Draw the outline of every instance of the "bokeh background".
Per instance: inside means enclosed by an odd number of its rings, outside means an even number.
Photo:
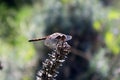
[[[72,51],[68,56],[67,60],[59,70],[59,73],[56,79],[59,80],[120,80],[120,0],[0,0],[0,80],[35,80],[36,75],[37,71],[41,69],[43,61],[48,58],[48,54],[51,50],[44,46],[43,42],[39,42],[29,43],[28,40],[34,38],[38,38],[56,32],[60,32],[74,36],[72,40],[68,42],[72,47]]]

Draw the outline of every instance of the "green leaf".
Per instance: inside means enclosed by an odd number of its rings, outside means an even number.
[[[114,54],[118,54],[120,51],[120,47],[118,43],[118,41],[114,34],[110,32],[107,32],[105,36],[105,41],[107,45],[107,46]]]
[[[120,18],[120,12],[113,10],[111,10],[108,15],[108,18],[109,20],[118,19]]]
[[[93,28],[98,31],[101,29],[101,25],[99,21],[95,21],[93,24]]]

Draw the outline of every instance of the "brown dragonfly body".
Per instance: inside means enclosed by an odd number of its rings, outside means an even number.
[[[38,38],[30,40],[28,41],[30,42],[39,41],[44,40],[48,37],[42,37],[44,38],[40,38],[36,39]]]
[[[38,41],[45,40],[44,43],[47,47],[52,48],[56,48],[58,42],[63,41],[67,41],[72,39],[72,36],[63,34],[61,33],[54,33],[50,35],[42,38],[34,39],[28,41],[31,42]]]

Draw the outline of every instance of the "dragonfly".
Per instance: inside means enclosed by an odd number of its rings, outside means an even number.
[[[50,47],[48,48],[55,49],[56,48],[58,43],[61,42],[66,41],[64,42],[68,41],[72,39],[72,36],[70,35],[68,35],[56,32],[57,33],[54,33],[50,35],[40,38],[33,39],[29,40],[29,42],[40,41],[44,40],[44,42],[45,46]]]

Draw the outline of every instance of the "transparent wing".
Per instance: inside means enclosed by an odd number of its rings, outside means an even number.
[[[69,35],[65,35],[66,39],[65,41],[71,40],[72,38],[73,37]]]
[[[44,44],[48,47],[53,49],[57,47],[58,40],[56,39],[46,39],[44,42]]]

